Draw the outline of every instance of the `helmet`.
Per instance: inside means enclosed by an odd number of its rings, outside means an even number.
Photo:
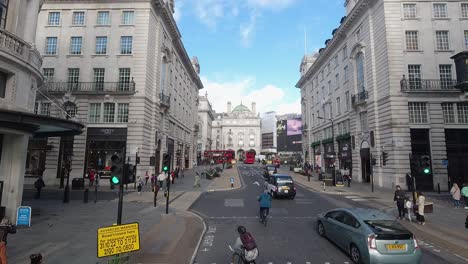
[[[246,233],[246,228],[243,226],[238,226],[237,230],[239,234],[243,234]]]

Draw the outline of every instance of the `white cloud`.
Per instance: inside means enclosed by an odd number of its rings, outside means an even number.
[[[218,19],[222,18],[224,14],[224,8],[225,10],[224,2],[220,0],[197,0],[193,2],[195,6],[195,11],[198,18],[205,24],[209,27],[214,29],[217,27]]]
[[[251,42],[252,36],[253,36],[256,24],[257,13],[255,11],[252,11],[251,15],[250,13],[250,20],[248,24],[242,25],[241,24],[240,30],[241,44],[245,47],[249,47]]]
[[[294,3],[296,1],[294,0],[248,0],[248,4],[251,6],[252,6],[271,9],[276,10],[280,10],[288,7]]]
[[[280,88],[273,85],[267,85],[259,89],[255,89],[255,78],[245,78],[242,80],[230,82],[218,82],[209,80],[205,77],[200,77],[203,83],[205,88],[200,91],[199,95],[205,95],[206,92],[214,110],[219,113],[227,111],[227,102],[230,101],[233,108],[241,103],[251,109],[251,103],[256,102],[256,111],[259,113],[263,113],[269,111],[276,111],[281,114],[286,113],[300,113],[300,104],[299,100],[292,103],[284,102],[285,93],[285,89]]]

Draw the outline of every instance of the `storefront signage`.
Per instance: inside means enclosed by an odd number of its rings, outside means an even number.
[[[140,250],[139,227],[139,223],[130,223],[132,224],[119,225],[107,227],[99,228],[97,237],[98,255],[99,258],[104,257]]]
[[[16,225],[19,226],[26,226],[30,227],[31,225],[31,211],[32,211],[31,207],[27,206],[19,206],[17,210],[17,216]]]

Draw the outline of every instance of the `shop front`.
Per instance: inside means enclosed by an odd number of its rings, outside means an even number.
[[[94,170],[98,172],[102,178],[110,178],[111,157],[115,152],[125,157],[127,136],[127,128],[87,128],[86,155],[86,167],[84,173],[88,174],[90,170]]]
[[[339,140],[338,143],[339,153],[338,151],[339,166],[340,170],[347,170],[352,171],[352,161],[351,142],[349,138],[347,139]]]
[[[322,161],[320,145],[319,145],[312,147],[314,158],[314,168],[315,172],[319,173],[321,170],[322,165]]]

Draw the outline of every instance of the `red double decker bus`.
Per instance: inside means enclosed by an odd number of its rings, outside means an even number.
[[[248,150],[245,154],[245,158],[244,163],[247,164],[253,164],[255,163],[255,159],[256,151],[252,149]]]
[[[209,163],[212,159],[213,160],[215,164],[222,164],[223,162],[227,163],[231,163],[234,158],[235,158],[235,154],[234,150],[205,150],[204,153],[205,161],[206,159]]]

